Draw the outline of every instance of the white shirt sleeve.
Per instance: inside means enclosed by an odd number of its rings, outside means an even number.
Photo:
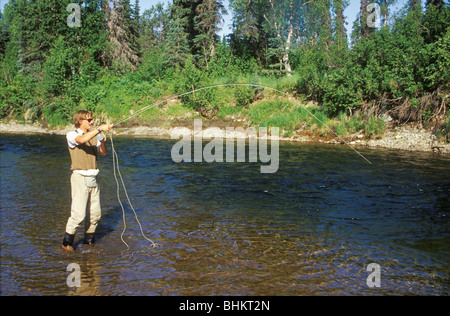
[[[75,131],[70,131],[66,136],[68,144],[68,146],[72,149],[79,145],[76,141],[75,142],[76,137],[81,136]]]
[[[66,139],[67,137],[68,146],[72,149],[79,145],[76,141],[76,137],[84,135],[82,134],[84,133],[78,130],[76,131],[72,131],[68,133],[67,132]],[[100,148],[101,144],[101,141],[100,141],[97,136],[97,148]]]
[[[102,143],[101,142],[99,138],[100,134],[98,134],[97,137],[97,148],[99,151],[99,147],[100,149]]]

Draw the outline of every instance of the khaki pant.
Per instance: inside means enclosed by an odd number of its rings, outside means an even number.
[[[67,222],[66,231],[69,234],[75,234],[78,229],[85,218],[86,233],[94,233],[98,225],[98,223],[101,217],[100,194],[100,190],[99,186],[92,188],[87,187],[83,176],[74,172],[71,177],[71,192],[72,196],[71,215]],[[86,218],[86,211],[89,210],[90,218]]]

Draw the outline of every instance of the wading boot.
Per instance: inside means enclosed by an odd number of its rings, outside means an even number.
[[[74,252],[73,244],[75,235],[70,234],[66,233],[65,232],[64,238],[62,244],[62,249],[63,249],[69,252]]]
[[[94,233],[86,233],[84,237],[84,239],[83,244],[86,245],[94,245],[95,241]]]

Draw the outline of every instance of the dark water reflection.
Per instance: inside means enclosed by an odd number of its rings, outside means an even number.
[[[126,208],[127,229],[123,238],[131,247],[129,251],[119,238],[123,229],[122,212],[117,201],[111,155],[100,159],[103,218],[98,230],[98,242],[92,249],[78,244],[76,253],[68,254],[59,249],[70,206],[69,159],[64,137],[44,135],[18,136],[0,134],[1,176],[1,295],[340,295],[379,294],[449,295],[450,209],[450,157],[426,153],[413,153],[391,150],[360,149],[374,164],[368,164],[347,147],[298,144],[282,144],[280,150],[280,170],[274,174],[260,174],[259,163],[174,164],[169,153],[174,143],[170,140],[118,137],[115,142],[120,159],[121,171],[133,204],[147,236],[159,244],[154,250],[142,236],[130,208]],[[81,289],[69,288],[66,283],[69,263],[78,263],[81,269]],[[369,272],[365,269],[372,262],[381,266],[381,287],[370,289],[366,283]],[[76,242],[80,242],[84,234],[78,232]]]

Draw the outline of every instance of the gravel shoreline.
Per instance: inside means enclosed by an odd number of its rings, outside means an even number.
[[[280,137],[280,141],[301,142],[312,142],[333,144],[346,143],[352,146],[357,146],[378,147],[410,151],[435,152],[446,154],[450,154],[450,144],[439,142],[435,136],[429,131],[422,128],[404,125],[405,126],[393,127],[389,128],[381,139],[375,140],[366,140],[360,135],[356,135],[352,137],[338,138],[330,140],[314,139],[308,136]],[[170,138],[174,134],[179,134],[192,133],[192,129],[176,127],[170,128],[153,127],[137,126],[139,127],[121,128],[116,130],[114,135],[128,135],[148,137]],[[75,128],[71,126],[57,129],[47,129],[38,124],[24,124],[12,121],[7,123],[0,123],[0,133],[23,134],[45,134],[64,135]],[[209,137],[224,137],[225,129],[203,127],[204,136],[206,131]],[[244,136],[235,134],[236,139]]]

